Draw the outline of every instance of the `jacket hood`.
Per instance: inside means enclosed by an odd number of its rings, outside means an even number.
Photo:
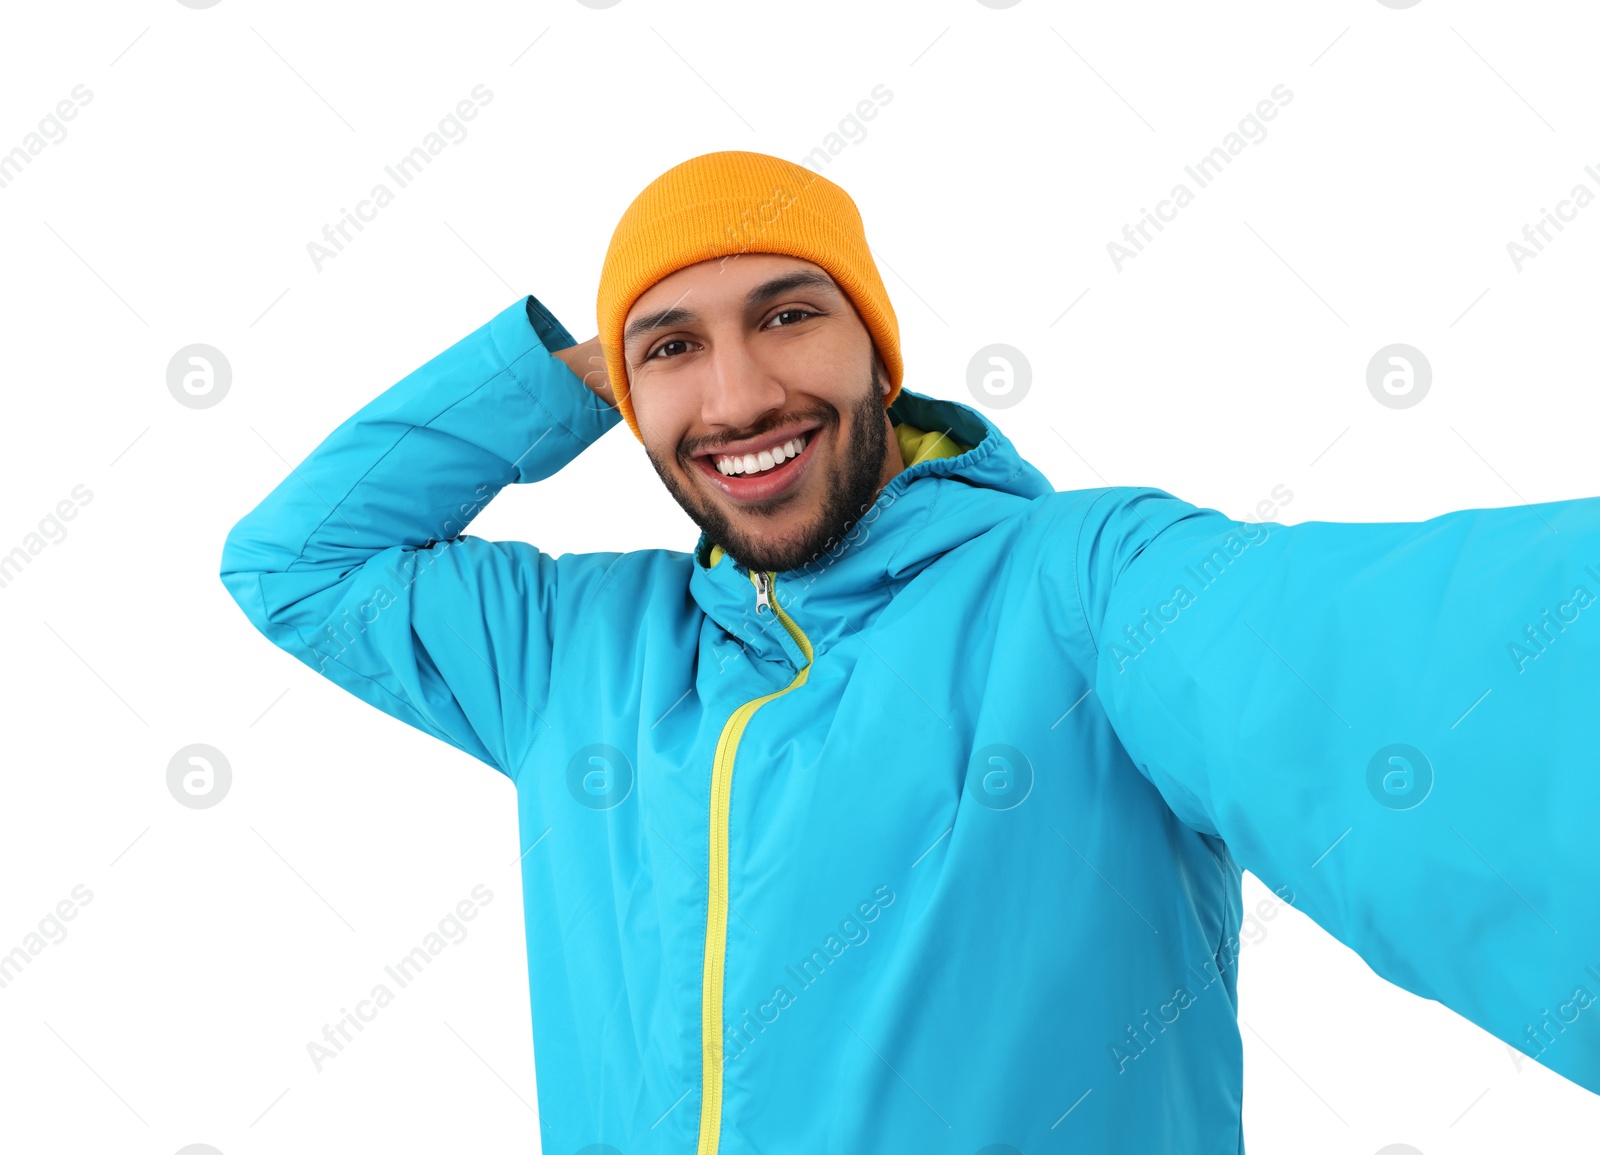
[[[940,556],[1021,511],[1030,502],[1055,490],[1047,478],[1019,454],[1010,439],[979,410],[960,402],[938,399],[903,388],[887,411],[893,424],[940,432],[969,448],[953,456],[928,458],[905,467],[881,490],[873,506],[840,541],[803,567],[776,572],[771,597],[801,629],[817,654],[869,625],[904,585]],[[694,550],[690,593],[706,614],[744,645],[749,656],[801,668],[809,661],[802,648],[769,609],[758,609],[757,591],[749,569],[724,553],[712,564],[713,543],[703,531]]]

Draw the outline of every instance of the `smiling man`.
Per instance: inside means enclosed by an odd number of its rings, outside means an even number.
[[[554,1154],[1242,1153],[1242,1056],[1235,969],[1240,946],[1281,904],[1241,907],[1246,868],[1396,984],[1444,1005],[1587,1089],[1600,1092],[1600,839],[1600,627],[1581,612],[1600,592],[1600,498],[1454,512],[1419,523],[1246,523],[1149,487],[1057,491],[980,409],[904,388],[898,325],[851,198],[817,174],[765,154],[719,151],[675,165],[636,197],[614,232],[601,275],[595,339],[581,345],[536,297],[519,298],[335,428],[226,538],[220,577],[257,630],[340,687],[503,773],[516,790],[542,1146]],[[694,548],[551,555],[524,541],[487,541],[462,530],[503,487],[547,479],[623,421],[701,534]]]
[[[796,570],[842,538],[904,464],[884,403],[892,390],[882,358],[854,306],[823,268],[798,258],[746,253],[733,259],[705,260],[665,276],[634,301],[624,328],[623,352],[635,416],[649,459],[673,497],[710,537],[746,566],[758,570]]]

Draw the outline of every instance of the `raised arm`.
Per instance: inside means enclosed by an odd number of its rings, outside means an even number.
[[[515,778],[547,702],[553,663],[577,614],[617,554],[566,554],[556,559],[521,541],[487,541],[462,532],[503,486],[539,481],[555,473],[622,418],[609,402],[604,373],[586,389],[575,364],[583,349],[544,306],[532,297],[519,300],[388,389],[331,432],[266,498],[232,528],[222,550],[220,579],[254,626],[275,644],[361,699]]]
[[[1600,498],[1453,512],[1418,523],[1248,523],[1147,488],[1107,490],[1092,503],[1073,544],[1076,591],[1097,649],[1095,691],[1130,756],[1185,822],[1226,842],[1238,862],[1272,887],[1290,886],[1296,905],[1395,984],[1444,1004],[1582,1086],[1600,1094],[1600,674]]]

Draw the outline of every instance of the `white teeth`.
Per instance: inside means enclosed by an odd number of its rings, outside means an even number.
[[[756,454],[745,454],[741,456],[727,456],[715,458],[715,463],[719,472],[729,476],[766,471],[800,453],[807,442],[803,434],[769,450],[763,450]]]

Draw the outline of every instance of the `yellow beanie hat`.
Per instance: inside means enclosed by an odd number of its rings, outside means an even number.
[[[899,394],[903,372],[897,319],[866,242],[860,211],[844,190],[812,170],[777,157],[749,151],[720,151],[693,157],[658,176],[631,203],[614,231],[603,266],[597,301],[598,330],[610,383],[621,413],[636,438],[643,441],[632,408],[622,346],[624,323],[636,299],[663,277],[700,261],[744,253],[784,254],[810,261],[826,270],[853,303],[885,364],[891,387],[885,407]]]

